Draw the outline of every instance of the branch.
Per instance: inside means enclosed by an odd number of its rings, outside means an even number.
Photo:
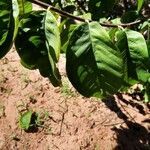
[[[62,16],[77,20],[83,22],[84,22],[86,21],[82,18],[75,16],[72,15],[64,11],[58,9],[50,5],[39,0],[26,0],[29,1],[44,8],[47,9],[49,7],[52,11],[56,12]]]
[[[76,20],[80,21],[81,22],[86,22],[86,20],[80,17],[76,16],[73,15],[64,11],[58,9],[50,5],[39,0],[26,0],[29,1],[42,7],[46,9],[49,7],[51,10],[61,15],[62,16]],[[128,27],[141,23],[141,20],[138,20],[130,23],[122,24],[117,24],[119,25],[104,23],[100,23],[101,26],[108,27],[113,27],[118,28],[119,26],[124,27]],[[87,20],[90,22],[93,20]]]

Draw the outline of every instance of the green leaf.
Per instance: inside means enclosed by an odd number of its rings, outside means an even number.
[[[17,25],[19,12],[17,0],[1,0],[0,3],[0,9],[1,7],[0,12],[0,58],[1,58],[8,52],[11,47],[17,31]]]
[[[56,66],[56,62],[57,62],[59,58],[60,48],[60,41],[59,30],[57,25],[56,20],[52,14],[48,11],[33,11],[33,12],[26,14],[20,22],[20,25],[18,34],[16,38],[15,45],[18,53],[21,58],[21,63],[22,61],[23,66],[29,69],[39,69],[40,72],[42,76],[47,77],[51,80],[51,83],[55,86],[61,85],[61,81],[59,72]]]
[[[116,0],[89,0],[88,6],[89,10],[89,11],[92,15],[92,19],[94,20],[98,20],[103,17],[107,15],[111,10],[114,6],[114,5],[116,2]]]
[[[20,16],[21,16],[32,11],[32,3],[26,0],[18,0],[19,8],[20,12]]]
[[[126,82],[127,82],[130,84],[136,83],[131,81],[147,82],[149,75],[150,75],[148,71],[149,65],[149,55],[145,39],[144,39],[143,35],[138,32],[131,30],[126,30],[124,31],[119,31],[117,34],[117,41],[116,46],[119,48],[124,60],[124,64],[126,65],[124,74],[127,74]]]
[[[149,86],[150,82],[150,57],[149,56],[146,66],[141,66],[136,69],[137,71],[138,79],[144,84],[148,85],[149,88],[150,84]],[[147,47],[148,55],[150,56],[150,52],[149,50],[150,50],[148,45],[148,41],[147,43]],[[150,93],[148,91],[145,93]],[[147,89],[149,89],[148,87]]]
[[[60,45],[61,47],[60,39],[60,35],[59,30],[56,19],[55,18],[52,13],[51,13],[48,9],[45,17],[44,28],[46,39],[47,48],[48,52],[48,55],[51,67],[51,73],[50,78],[53,85],[56,86],[61,84],[59,71],[58,70],[56,66],[57,61],[58,63],[60,52]]]
[[[60,36],[59,29],[57,23],[57,21],[53,15],[49,10],[47,10],[45,18],[44,27],[45,34],[49,50],[48,53],[49,51],[49,57],[51,53],[52,57],[54,54],[55,60],[56,61],[60,60],[59,59],[60,51],[61,42],[60,44]]]
[[[16,49],[18,53],[21,58],[21,62],[25,65],[23,66],[29,66],[26,68],[36,69],[37,67],[37,62],[40,56],[41,57],[45,57],[43,56],[48,54],[44,51],[46,51],[46,47],[44,39],[45,39],[42,28],[43,29],[41,21],[43,20],[45,14],[46,13],[42,11],[38,11],[36,12],[32,12],[28,14],[26,14],[22,20],[20,22],[18,33],[15,42]],[[23,41],[25,42],[22,42]]]
[[[66,51],[66,50],[68,43],[69,38],[72,32],[77,26],[77,24],[71,24],[69,20],[65,20],[60,24],[59,29],[60,27],[60,31],[61,35],[60,33],[61,41],[61,53],[65,53]]]
[[[118,30],[117,28],[110,28],[109,30],[108,28],[108,33],[112,41],[116,40],[115,39],[115,35]]]
[[[147,83],[149,81],[150,77],[150,73],[147,69],[143,68],[137,68],[136,71],[137,69],[138,78],[142,83],[143,84]]]
[[[136,73],[135,66],[132,62],[129,50],[128,51],[128,46],[127,39],[126,35],[124,31],[118,31],[116,34],[116,41],[117,39],[116,45],[119,49],[122,55],[125,66],[124,69],[124,73],[125,77],[124,79],[128,84],[129,77],[134,78],[136,78],[137,74]]]
[[[138,4],[137,9],[138,13],[141,9],[143,5],[144,1],[144,0],[137,0],[137,4]]]
[[[101,97],[113,94],[118,91],[121,87],[123,83],[124,76],[123,72],[124,68],[123,60],[120,52],[119,51],[111,41],[111,40],[109,36],[105,30],[96,22],[92,22],[90,23],[85,23],[76,28],[71,36],[67,49],[66,56],[66,64],[67,74],[69,79],[75,88],[83,95],[87,97],[94,96]]]
[[[21,115],[19,120],[19,124],[21,128],[21,129],[28,130],[31,124],[31,120],[33,112],[32,111],[28,111],[26,112],[22,115]]]
[[[144,21],[141,25],[140,28],[140,32],[145,33],[143,32],[147,32],[147,36],[149,36],[149,33],[148,33],[150,29],[150,20],[146,20],[148,21]]]
[[[136,64],[137,67],[142,66],[146,67],[147,69],[148,65],[149,55],[146,42],[142,34],[136,31],[131,30],[127,30],[125,31],[127,38],[128,46],[130,53],[133,63],[137,63]]]

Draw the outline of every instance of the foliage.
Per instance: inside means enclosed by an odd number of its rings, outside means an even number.
[[[37,126],[39,121],[39,117],[37,113],[33,112],[30,110],[28,111],[27,111],[22,114],[21,115],[19,121],[20,128],[26,131],[28,131],[32,129],[36,128],[36,126]]]
[[[29,69],[38,69],[43,77],[48,77],[54,86],[61,86],[61,77],[59,73],[59,68],[57,68],[60,52],[66,53],[66,70],[69,79],[78,92],[87,97],[95,96],[98,97],[104,97],[127,90],[131,86],[137,83],[143,84],[143,92],[145,96],[145,102],[150,102],[150,18],[150,0],[105,0],[107,1],[99,0],[45,0],[41,1],[37,0],[0,0],[0,58],[2,58],[9,50],[14,42],[23,66]],[[49,5],[52,6],[45,10],[39,11],[32,10],[32,3],[35,3],[45,8]],[[27,124],[24,128],[28,128],[30,118]]]

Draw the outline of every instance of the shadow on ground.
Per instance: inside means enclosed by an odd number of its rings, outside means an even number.
[[[116,132],[117,138],[118,146],[116,146],[115,150],[150,150],[150,132],[143,126],[133,120],[129,118],[128,118],[127,114],[123,111],[121,109],[116,101],[114,97],[112,98],[108,99],[103,100],[103,101],[108,108],[112,111],[115,112],[120,119],[124,120],[124,123],[126,127],[123,127],[123,126],[119,128],[113,127],[112,130]],[[150,119],[147,119],[143,122],[150,123]],[[124,100],[123,97],[121,100],[125,101]],[[140,113],[140,110],[139,111]]]

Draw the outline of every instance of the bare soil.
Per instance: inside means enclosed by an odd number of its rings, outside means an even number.
[[[62,54],[59,65],[62,76],[63,86],[58,88],[53,87],[48,79],[41,77],[38,70],[27,70],[20,64],[18,56],[14,48],[6,55],[6,57],[0,60],[0,149],[5,150],[114,150],[150,150],[150,111],[148,107],[140,101],[128,95],[122,95],[120,100],[117,96],[101,101],[103,100],[92,98],[86,98],[77,93],[71,85],[66,76],[65,69],[65,56]],[[28,132],[26,132],[19,127],[18,121],[21,114],[28,110],[32,110],[39,113],[42,124],[35,129]]]

